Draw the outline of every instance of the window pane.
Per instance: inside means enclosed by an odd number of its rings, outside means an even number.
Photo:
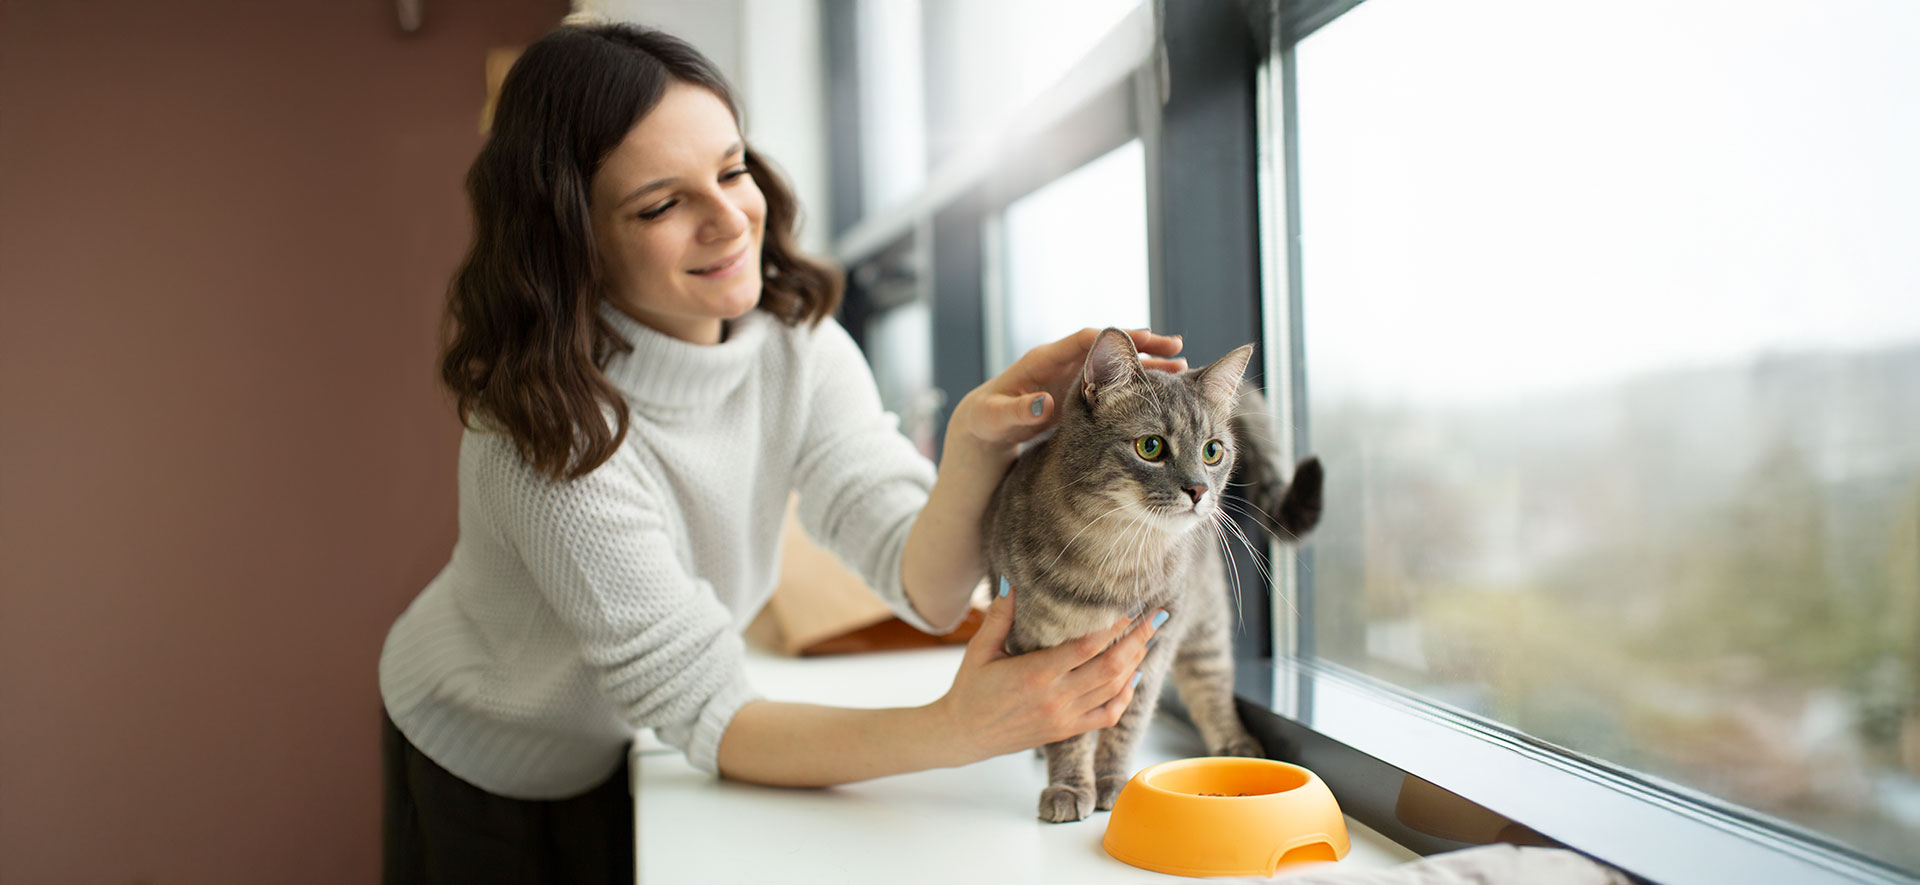
[[[922,186],[928,162],[925,135],[921,9],[918,0],[859,0],[857,8],[862,177],[864,212],[870,216],[905,202]]]
[[[1146,327],[1149,319],[1144,150],[1136,139],[1010,204],[1004,213],[1003,244],[1006,296],[1000,333],[1007,347],[990,357],[989,371],[996,373],[1028,350],[1088,326]]]
[[[1903,0],[1773,0],[1745,3],[1489,0],[1371,0],[1297,47],[1303,300],[1311,442],[1330,467],[1326,521],[1314,543],[1315,637],[1322,655],[1537,735],[1815,829],[1912,871],[1920,865],[1920,562],[1920,248],[1920,6]]]
[[[1143,0],[923,0],[929,56],[929,144],[934,164],[981,132],[996,132],[1047,88],[1057,82]]]

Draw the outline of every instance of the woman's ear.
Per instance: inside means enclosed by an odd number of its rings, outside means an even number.
[[[1082,371],[1083,393],[1090,403],[1098,401],[1100,397],[1123,388],[1138,378],[1143,369],[1131,338],[1126,332],[1109,326],[1100,333],[1088,354]]]

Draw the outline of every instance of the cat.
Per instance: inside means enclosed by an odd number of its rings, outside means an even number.
[[[1164,679],[1170,672],[1210,755],[1258,756],[1263,748],[1243,727],[1234,708],[1228,575],[1222,555],[1229,514],[1222,496],[1237,462],[1247,498],[1287,540],[1296,539],[1319,522],[1323,471],[1316,457],[1300,461],[1290,483],[1282,477],[1271,419],[1256,389],[1238,390],[1254,347],[1243,345],[1208,366],[1175,374],[1145,369],[1127,333],[1109,327],[1097,337],[1051,435],[1022,452],[997,488],[982,522],[991,577],[999,576],[1016,588],[1014,621],[1005,647],[1012,655],[1045,648],[1105,627],[1130,614],[1164,608],[1169,614],[1142,661],[1133,700],[1116,725],[1044,746],[1049,782],[1039,797],[1039,818],[1052,822],[1076,821],[1108,809],[1129,776],[1132,750],[1156,706]]]

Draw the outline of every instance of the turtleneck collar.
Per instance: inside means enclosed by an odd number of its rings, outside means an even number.
[[[599,305],[600,314],[634,347],[630,353],[613,355],[603,373],[638,406],[656,406],[676,409],[697,407],[714,403],[736,388],[754,364],[772,324],[777,320],[757,308],[728,323],[725,340],[715,345],[698,345],[667,336],[635,320],[605,301]]]

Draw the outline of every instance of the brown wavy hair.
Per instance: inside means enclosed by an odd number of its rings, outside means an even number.
[[[598,313],[604,296],[589,207],[592,180],[606,158],[674,82],[700,86],[717,95],[740,121],[732,90],[712,63],[687,43],[658,30],[621,24],[559,26],[528,47],[502,82],[489,135],[465,180],[473,211],[474,242],[449,286],[440,372],[465,426],[479,421],[510,436],[526,462],[556,480],[575,479],[604,463],[623,441],[631,421],[625,399],[602,373],[610,357],[633,349]],[[791,189],[749,145],[744,164],[767,200],[761,260],[763,284],[758,307],[789,324],[817,323],[835,310],[842,294],[842,278],[834,268],[801,255],[794,240],[800,210]]]

